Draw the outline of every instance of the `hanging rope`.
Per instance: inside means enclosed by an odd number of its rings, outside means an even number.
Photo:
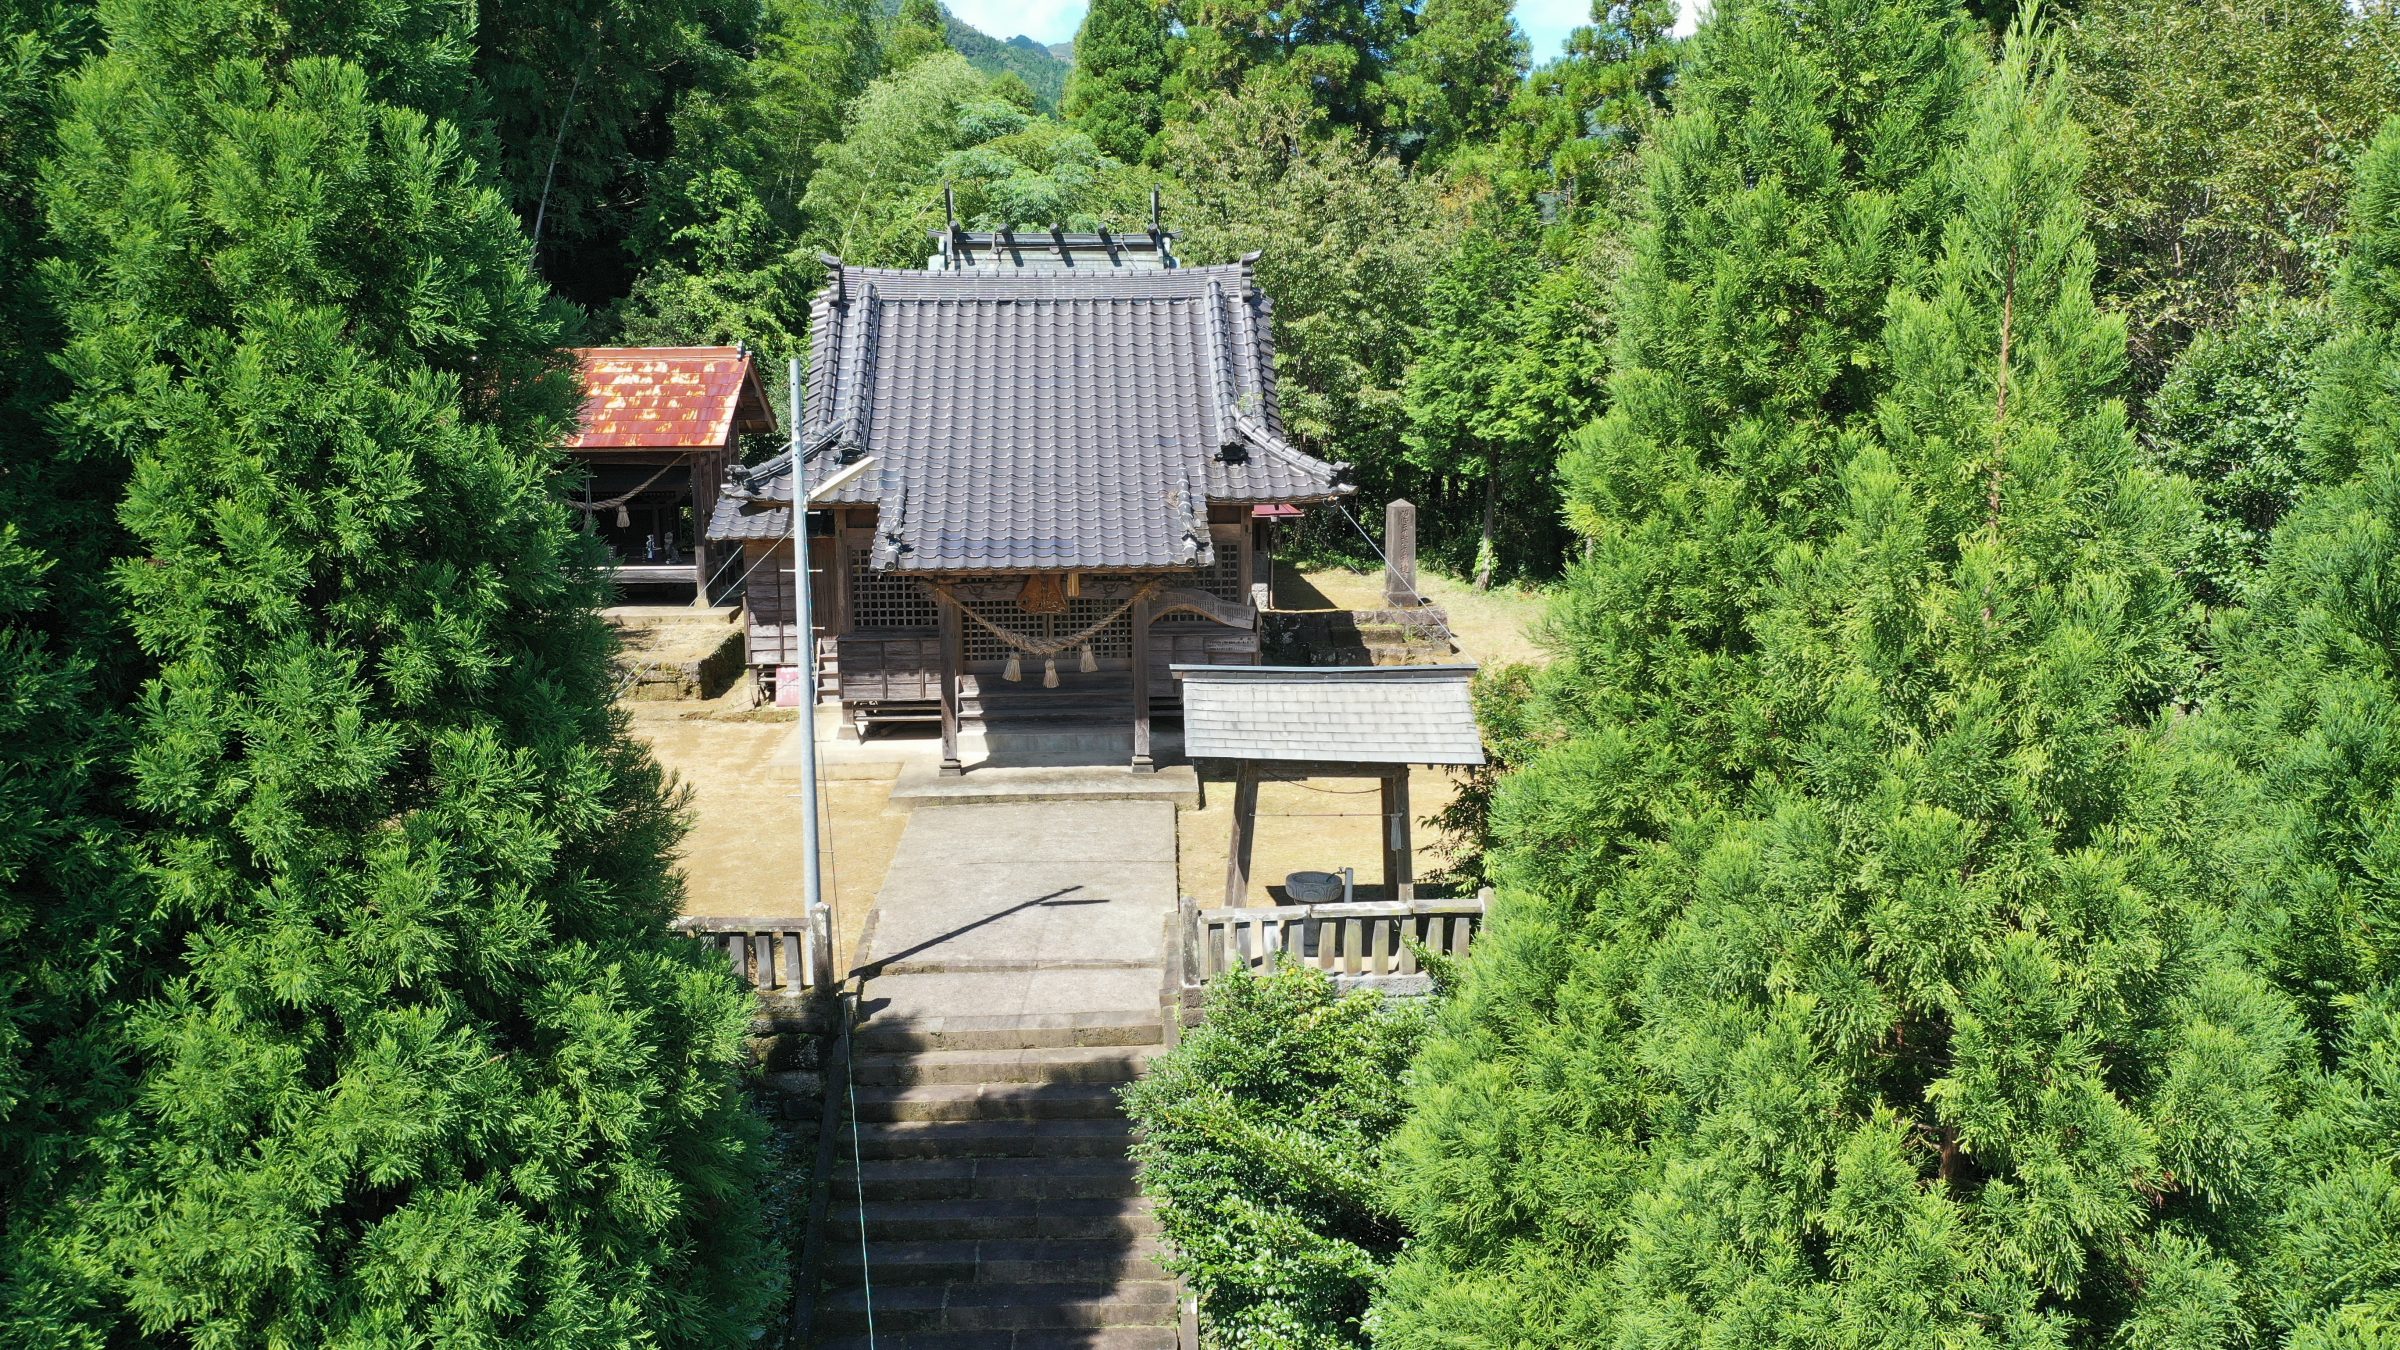
[[[647,480],[632,490],[616,498],[595,502],[587,498],[580,502],[572,502],[579,510],[587,514],[624,507],[672,469],[682,465],[689,455],[679,455],[676,459],[663,466]]]
[[[944,583],[931,583],[932,587],[970,619],[1005,644],[1019,651],[1041,658],[1052,658],[1062,652],[1083,645],[1140,602],[1152,598],[1163,586],[1163,582],[1155,579],[1144,584],[1131,596],[1104,617],[1073,634],[1060,639],[1034,638],[1002,627],[972,609]]]

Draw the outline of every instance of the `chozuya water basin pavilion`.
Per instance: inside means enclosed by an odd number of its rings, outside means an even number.
[[[857,729],[892,720],[941,721],[944,773],[958,773],[961,699],[1051,715],[1133,719],[1132,768],[1151,767],[1151,714],[1180,697],[1169,664],[1248,665],[1259,661],[1257,586],[1265,581],[1274,520],[1350,491],[1342,466],[1313,458],[1288,442],[1276,401],[1271,304],[1254,279],[1255,254],[1228,266],[1180,267],[1166,234],[970,233],[951,226],[925,270],[865,269],[829,257],[830,280],[813,305],[812,352],[796,449],[730,472],[709,522],[708,538],[746,555],[749,660],[765,682],[811,658]],[[794,500],[805,500],[816,631],[807,647],[797,642],[789,555]]]

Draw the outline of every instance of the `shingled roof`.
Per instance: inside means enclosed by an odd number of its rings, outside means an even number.
[[[1122,571],[1203,566],[1211,561],[1207,506],[1320,501],[1348,492],[1341,468],[1304,454],[1286,441],[1276,402],[1270,306],[1246,263],[1231,266],[1094,272],[1011,270],[900,271],[839,266],[815,305],[801,452],[814,503],[878,506],[878,539],[871,566],[895,572]],[[793,471],[789,452],[736,473],[709,524],[712,539],[781,537],[788,533]]]
[[[1169,668],[1182,684],[1184,750],[1193,759],[1245,759],[1262,761],[1428,765],[1480,765],[1485,761],[1470,697],[1471,665],[1376,667],[1286,667],[1178,665]]]
[[[734,432],[772,431],[774,415],[748,355],[737,347],[608,347],[576,349],[585,388],[577,434],[567,442],[571,450],[675,448],[703,449],[724,446]]]

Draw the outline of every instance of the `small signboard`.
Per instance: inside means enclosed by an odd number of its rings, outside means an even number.
[[[777,667],[775,671],[775,706],[782,708],[800,708],[803,695],[801,667],[792,665]]]

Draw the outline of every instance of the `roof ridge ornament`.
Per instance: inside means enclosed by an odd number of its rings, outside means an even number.
[[[1226,337],[1223,319],[1224,292],[1221,283],[1212,277],[1206,287],[1206,331],[1219,457],[1240,445],[1243,439],[1239,428],[1232,374],[1224,349]]]

